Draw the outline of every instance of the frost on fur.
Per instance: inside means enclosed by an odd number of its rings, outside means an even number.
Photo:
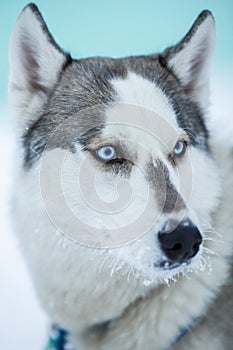
[[[182,41],[162,54],[114,59],[97,57],[72,61],[55,43],[35,5],[29,4],[21,14],[12,35],[10,49],[10,93],[11,101],[23,129],[19,128],[20,141],[17,150],[17,161],[21,152],[25,157],[15,166],[16,182],[14,189],[14,221],[38,296],[51,321],[71,333],[72,348],[90,350],[171,349],[183,333],[193,325],[193,320],[200,320],[205,341],[211,329],[209,318],[214,325],[220,317],[204,317],[210,304],[224,283],[228,283],[229,259],[232,255],[232,192],[232,169],[225,166],[230,164],[221,147],[212,145],[205,122],[204,110],[207,104],[209,71],[214,49],[214,23],[212,15],[207,11],[202,12],[189,32]],[[107,164],[97,157],[99,148],[114,149],[113,156]],[[208,348],[199,335],[194,337],[190,337],[196,342],[194,347],[187,342],[181,349],[201,349]],[[182,151],[177,158],[177,145],[182,144]],[[222,192],[220,170],[224,176]],[[212,350],[230,348],[214,347],[207,345]],[[214,311],[222,310],[221,303]],[[93,328],[97,334],[93,338]]]

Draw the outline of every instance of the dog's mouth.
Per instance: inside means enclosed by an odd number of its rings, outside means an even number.
[[[164,260],[159,262],[160,263],[154,263],[154,267],[159,268],[165,270],[172,270],[183,266],[184,267],[185,267],[191,264],[191,260],[193,259],[190,259],[184,262],[172,262],[168,260]]]

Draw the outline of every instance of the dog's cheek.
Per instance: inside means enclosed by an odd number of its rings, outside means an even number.
[[[192,176],[191,187],[191,194],[188,206],[193,209],[196,215],[200,218],[205,218],[207,221],[215,210],[218,204],[221,191],[221,186],[219,174],[219,171],[210,154],[207,153],[194,148],[190,152],[190,158],[192,170],[191,178]]]

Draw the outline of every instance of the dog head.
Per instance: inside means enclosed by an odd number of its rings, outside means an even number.
[[[55,277],[48,276],[53,269],[57,269],[59,274],[66,271],[69,288],[73,289],[74,296],[80,288],[70,282],[75,275],[80,284],[91,287],[94,279],[102,279],[102,288],[98,288],[97,296],[121,283],[126,305],[143,293],[147,281],[154,285],[185,271],[202,266],[205,253],[205,229],[218,202],[219,190],[218,172],[212,159],[206,120],[210,68],[214,51],[215,41],[214,19],[208,10],[201,13],[186,36],[176,45],[167,49],[161,54],[116,59],[95,57],[86,59],[74,60],[56,44],[38,10],[34,5],[28,5],[21,14],[12,35],[10,49],[10,100],[17,117],[17,132],[19,136],[19,170],[15,190],[17,223],[22,234],[22,245],[34,273],[38,289],[50,290],[51,294],[70,293]],[[124,281],[130,277],[135,281],[127,285]],[[114,293],[121,298],[122,293]]]

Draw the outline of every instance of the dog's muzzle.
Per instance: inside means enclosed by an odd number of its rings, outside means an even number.
[[[182,263],[186,262],[190,259],[196,255],[202,242],[202,237],[198,229],[189,219],[185,219],[176,226],[174,230],[167,232],[165,230],[161,230],[158,235],[159,240],[161,248],[163,252],[168,259],[170,263]]]

